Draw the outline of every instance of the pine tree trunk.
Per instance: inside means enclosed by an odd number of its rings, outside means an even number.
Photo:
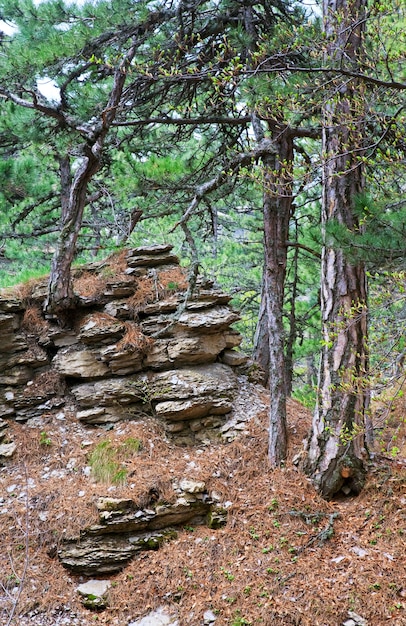
[[[62,203],[62,213],[61,230],[57,249],[52,261],[47,298],[44,305],[44,311],[48,316],[57,318],[62,324],[66,323],[71,311],[75,305],[75,296],[73,290],[71,278],[71,266],[75,256],[77,239],[82,225],[83,215],[86,202],[88,183],[100,167],[100,159],[94,156],[89,148],[87,155],[83,157],[82,162],[77,170],[69,187],[69,194],[64,186],[68,180],[66,176],[62,176],[62,196],[68,199]]]
[[[275,147],[275,154],[269,157],[265,165],[265,187],[263,211],[264,215],[264,244],[265,256],[264,285],[269,353],[269,372],[270,410],[268,455],[271,466],[280,466],[286,458],[288,442],[286,416],[286,375],[284,345],[283,311],[289,225],[292,208],[292,180],[293,140],[288,127],[273,130],[273,139]]]
[[[329,224],[335,220],[355,232],[360,228],[354,209],[354,202],[364,189],[362,154],[364,125],[361,88],[355,81],[342,80],[336,83],[334,94],[324,107],[323,153],[324,157],[323,178],[322,223],[325,241],[322,256],[321,300],[323,335],[323,344],[319,374],[318,399],[308,445],[308,456],[305,467],[321,494],[328,499],[340,491],[358,493],[364,484],[365,470],[364,423],[367,399],[366,382],[368,364],[367,345],[367,290],[364,264],[349,262],[342,251],[334,247],[328,233]],[[324,20],[328,41],[328,57],[330,61],[352,60],[355,65],[362,50],[364,0],[324,0]]]
[[[108,101],[99,121],[88,128],[84,125],[78,127],[78,131],[87,138],[82,157],[81,163],[71,180],[68,170],[66,158],[60,160],[60,168],[62,192],[61,197],[61,207],[62,211],[61,230],[57,249],[52,262],[51,271],[48,286],[48,293],[43,307],[46,315],[57,318],[60,323],[65,324],[71,317],[71,311],[75,306],[75,298],[71,278],[71,266],[75,256],[77,240],[81,229],[88,187],[90,181],[100,168],[104,146],[107,135],[116,116],[118,107],[126,80],[127,70],[135,54],[137,43],[136,37],[127,52],[115,70],[112,86]]]

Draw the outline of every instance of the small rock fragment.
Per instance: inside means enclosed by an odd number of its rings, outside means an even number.
[[[17,447],[15,443],[13,442],[14,443],[2,444],[0,446],[0,456],[7,458],[10,458],[14,453]]]
[[[353,546],[355,547],[350,548],[350,551],[357,555],[358,557],[363,558],[369,554],[368,551],[358,546]]]
[[[352,611],[348,611],[348,613],[349,619],[342,623],[342,626],[368,626],[368,624],[367,620],[362,617],[354,612]]]
[[[205,626],[213,624],[216,621],[217,617],[212,610],[206,610],[203,616],[204,622],[203,622]]]
[[[187,493],[203,493],[206,487],[204,481],[198,481],[184,478],[179,481],[179,486],[181,490]]]
[[[179,622],[176,617],[170,615],[164,607],[159,607],[159,608],[140,619],[132,622],[127,625],[129,626],[179,626]]]
[[[121,511],[131,509],[135,503],[130,499],[116,498],[108,497],[99,497],[96,503],[96,506],[99,511]]]
[[[108,606],[108,591],[111,586],[110,580],[91,580],[78,586],[77,591],[82,597],[82,602],[85,607],[91,609],[100,609]]]

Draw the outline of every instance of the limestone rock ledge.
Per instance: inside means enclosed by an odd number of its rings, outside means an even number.
[[[63,566],[74,573],[89,576],[111,574],[121,570],[140,550],[157,550],[164,541],[177,538],[176,528],[185,524],[194,525],[206,523],[214,529],[226,523],[225,510],[212,500],[206,490],[205,483],[200,481],[184,479],[176,489],[178,496],[174,503],[158,503],[146,509],[138,509],[132,500],[107,497],[100,497],[96,504],[99,514],[99,523],[84,529],[79,536],[65,541],[58,551],[58,556]]]
[[[114,255],[102,262],[90,264],[74,271],[74,289],[78,299],[70,328],[62,328],[42,315],[42,306],[46,290],[46,281],[37,283],[27,295],[22,288],[12,294],[0,293],[0,418],[10,418],[21,422],[67,408],[86,424],[102,424],[151,416],[162,419],[169,435],[182,444],[205,441],[217,436],[229,413],[238,387],[236,372],[247,359],[237,350],[242,338],[231,326],[240,317],[229,305],[230,297],[205,279],[199,277],[193,294],[186,300],[188,285],[187,277],[170,245],[134,248]]]

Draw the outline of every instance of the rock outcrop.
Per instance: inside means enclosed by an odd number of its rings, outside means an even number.
[[[8,441],[7,436],[7,431],[8,423],[4,420],[0,419],[0,466],[2,461],[9,458],[14,454],[16,447],[16,443]]]
[[[110,425],[121,420],[140,420],[150,416],[162,422],[168,436],[181,446],[218,439],[229,440],[245,427],[250,411],[237,411],[247,379],[241,379],[239,368],[247,359],[236,350],[242,337],[231,327],[240,317],[229,305],[230,297],[207,280],[197,279],[193,291],[170,245],[124,251],[101,262],[74,270],[73,283],[77,305],[65,327],[43,316],[42,307],[46,292],[46,280],[14,289],[13,295],[0,293],[0,454],[6,463],[16,446],[5,437],[9,420],[21,422],[75,416],[83,425]],[[185,525],[207,524],[212,530],[226,524],[227,505],[220,505],[217,495],[208,493],[204,483],[195,479],[184,478],[173,483],[173,499],[169,501],[151,501],[143,508],[133,500],[107,497],[98,498],[99,522],[83,529],[78,536],[63,539],[50,551],[58,556],[62,565],[74,573],[90,577],[110,575],[120,570],[142,550],[155,550],[165,541],[176,537],[177,529]],[[78,590],[86,607],[100,609],[108,605],[108,580],[96,591],[86,583]]]
[[[21,287],[19,296],[0,294],[0,417],[22,421],[65,409],[75,412],[79,420],[87,424],[104,424],[151,415],[163,420],[168,434],[182,444],[209,440],[218,434],[232,408],[238,385],[236,370],[246,359],[236,349],[242,338],[231,326],[240,317],[229,305],[230,297],[215,287],[210,281],[199,278],[191,295],[185,273],[171,247],[165,245],[133,249],[114,255],[101,263],[90,264],[74,271],[74,287],[78,304],[72,315],[69,327],[61,328],[55,322],[43,318],[42,305],[46,291],[46,281],[39,282],[29,289]]]
[[[144,509],[139,509],[132,500],[102,497],[96,503],[99,513],[99,523],[84,529],[80,536],[64,542],[57,554],[63,566],[75,573],[90,576],[111,574],[121,570],[136,554],[143,550],[157,550],[164,541],[176,538],[176,527],[187,525],[206,524],[213,529],[226,524],[226,510],[210,498],[204,482],[183,478],[174,488],[177,498],[174,503],[157,502]]]

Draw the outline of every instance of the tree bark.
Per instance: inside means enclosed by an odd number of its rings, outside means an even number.
[[[77,239],[82,225],[83,215],[86,199],[88,184],[100,166],[100,160],[92,154],[91,150],[87,150],[87,154],[83,157],[82,162],[74,176],[70,188],[68,200],[63,209],[58,247],[52,261],[47,298],[43,308],[49,317],[56,317],[64,325],[67,321],[68,311],[74,308],[75,300],[71,278],[71,266],[75,256]]]
[[[69,155],[59,156],[59,169],[61,185],[61,215],[62,223],[65,219],[69,209],[69,201],[70,191],[72,183],[72,179],[70,161]]]
[[[365,270],[362,263],[351,264],[340,249],[334,248],[329,234],[329,224],[334,221],[344,224],[350,231],[359,231],[360,225],[354,210],[354,200],[364,191],[364,173],[361,159],[364,139],[364,119],[362,109],[362,90],[355,80],[336,82],[334,93],[324,104],[322,225],[324,240],[322,260],[321,298],[323,343],[318,384],[318,399],[308,443],[308,454],[305,464],[305,469],[322,495],[328,500],[341,490],[345,493],[359,493],[364,483],[366,451],[364,445],[364,421],[367,401],[366,380],[368,365],[367,342],[367,290]],[[327,55],[330,62],[357,64],[358,57],[362,53],[365,5],[363,0],[324,0],[324,22],[328,45]]]
[[[89,182],[101,167],[102,157],[105,140],[116,115],[125,83],[127,69],[134,56],[136,47],[133,43],[117,68],[114,73],[113,83],[108,102],[97,123],[88,126],[84,125],[77,128],[85,139],[85,144],[80,164],[71,181],[68,174],[66,157],[60,160],[60,166],[62,190],[62,207],[61,230],[58,246],[52,261],[47,297],[44,304],[44,310],[47,317],[57,318],[60,323],[66,324],[71,316],[70,312],[75,306],[75,298],[71,278],[71,266],[75,255],[78,236],[81,229]],[[70,183],[69,194],[66,186]]]
[[[286,413],[286,390],[285,339],[283,321],[284,287],[286,274],[288,233],[293,201],[292,188],[293,138],[288,126],[274,128],[272,132],[275,152],[267,157],[264,163],[265,169],[265,186],[263,207],[264,219],[264,251],[265,256],[264,279],[264,290],[269,352],[269,372],[270,410],[268,455],[271,466],[275,467],[281,465],[286,460],[288,443]]]

